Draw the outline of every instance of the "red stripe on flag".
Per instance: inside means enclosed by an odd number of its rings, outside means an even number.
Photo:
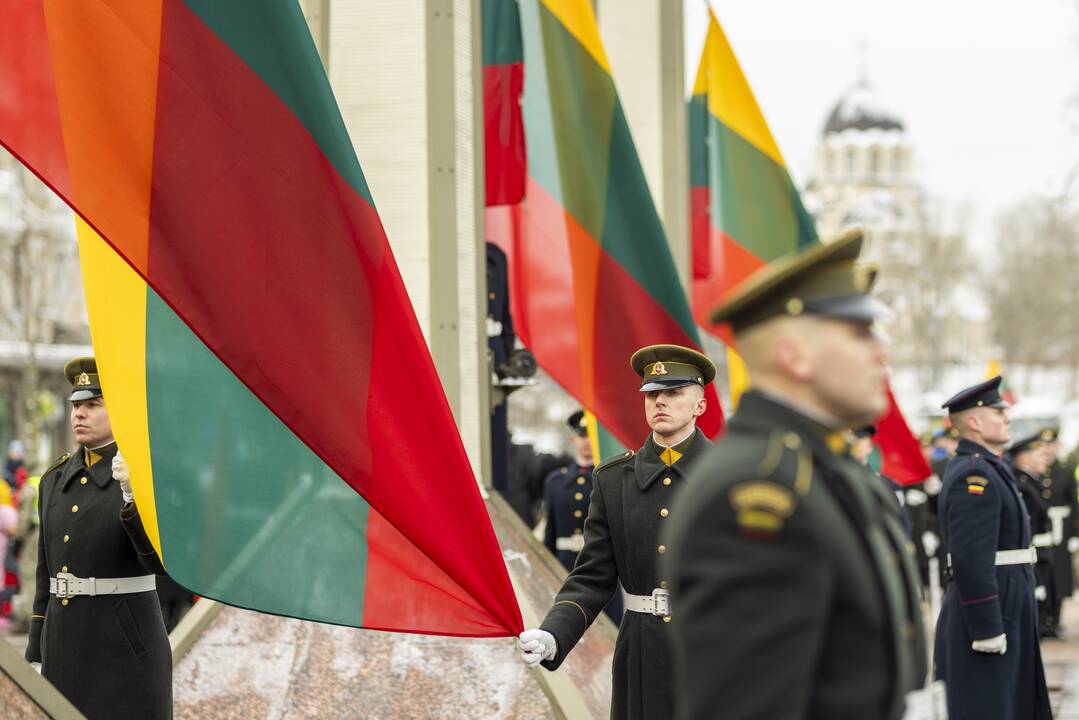
[[[70,196],[70,183],[60,118],[52,59],[49,50],[49,40],[42,3],[27,0],[9,4],[4,11],[3,21],[0,25],[0,135],[3,145],[62,196]]]
[[[484,102],[486,205],[490,206],[517,203],[522,199],[525,191],[526,163],[525,137],[520,103],[524,82],[524,63],[502,65],[488,65],[483,68]]]

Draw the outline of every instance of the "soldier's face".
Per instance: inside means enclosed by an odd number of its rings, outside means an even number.
[[[979,407],[970,410],[969,426],[978,433],[983,444],[987,446],[1003,446],[1011,440],[1010,429],[1010,418],[1006,409],[1002,408]]]
[[[872,423],[887,410],[886,381],[886,367],[887,353],[883,343],[870,324],[820,318],[816,320],[809,355],[811,366],[810,381],[821,407],[842,423],[844,427],[856,427]]]
[[[103,399],[99,397],[86,400],[73,401],[70,418],[71,424],[76,440],[79,444],[92,449],[100,447],[109,443],[113,440],[111,426]]]
[[[645,393],[645,403],[646,419],[651,429],[658,435],[662,437],[679,435],[688,429],[705,410],[706,404],[701,387],[694,385],[648,392]]]
[[[593,454],[591,442],[587,435],[583,436],[573,434],[573,443],[575,458],[580,465],[585,466],[593,464]]]

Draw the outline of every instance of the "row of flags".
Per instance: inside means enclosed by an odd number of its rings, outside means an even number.
[[[142,521],[171,576],[198,595],[265,612],[365,628],[474,637],[516,635],[523,626],[504,560],[366,182],[303,17],[296,3],[87,0],[77,3],[29,0],[12,5],[0,29],[0,142],[75,209],[91,332],[117,441],[128,459]],[[728,287],[775,259],[819,241],[756,102],[714,16],[689,107],[693,229],[691,292],[684,292],[641,167],[589,0],[482,0],[488,237],[508,255],[514,326],[543,368],[588,409],[597,441],[634,447],[648,434],[628,357],[641,345],[666,342],[701,348],[702,315]],[[723,414],[713,386],[701,429],[712,438],[722,431]],[[907,467],[910,479],[921,472],[907,452],[885,453],[885,474]],[[896,410],[897,424],[882,423],[881,444],[911,435]],[[736,354],[728,349],[733,386],[745,386]],[[416,416],[424,417],[423,433],[411,432]]]

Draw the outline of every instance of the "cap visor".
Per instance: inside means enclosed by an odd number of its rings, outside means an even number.
[[[685,378],[667,378],[662,380],[647,380],[643,382],[640,387],[640,392],[650,392],[681,387],[689,385],[700,385],[695,379]]]
[[[881,317],[885,307],[866,294],[859,293],[844,296],[812,301],[806,304],[806,312],[814,315],[852,322],[872,322]]]
[[[69,398],[71,402],[86,400],[102,396],[101,390],[80,389],[72,392]]]

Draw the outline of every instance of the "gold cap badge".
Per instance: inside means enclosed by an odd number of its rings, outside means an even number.
[[[75,382],[75,386],[88,386],[91,384],[90,379],[88,374],[84,372],[78,375]]]
[[[661,362],[656,362],[652,368],[651,375],[666,375],[667,371],[663,363]]]

